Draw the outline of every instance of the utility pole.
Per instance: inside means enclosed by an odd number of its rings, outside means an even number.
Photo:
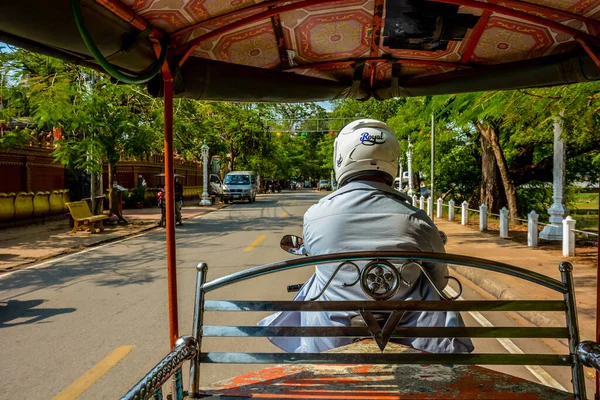
[[[398,167],[399,185],[398,190],[401,191],[402,191],[403,176],[403,160],[402,151],[400,151]]]
[[[431,183],[431,187],[430,196],[432,203],[434,198],[434,178],[435,156],[435,126],[434,113],[432,113],[431,118],[431,177],[430,175]],[[433,211],[430,216],[433,222],[434,216]]]
[[[409,137],[407,154],[408,172],[408,187],[409,185],[408,195],[411,196],[414,194],[413,187],[413,182],[412,161],[412,144],[410,143],[410,139]]]

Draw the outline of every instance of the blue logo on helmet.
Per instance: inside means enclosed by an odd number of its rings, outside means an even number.
[[[387,141],[384,140],[384,133],[382,132],[378,135],[372,135],[367,132],[363,132],[360,137],[360,140],[363,145],[370,146],[376,145],[383,144]]]

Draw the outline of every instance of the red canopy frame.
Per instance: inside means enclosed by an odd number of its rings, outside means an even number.
[[[358,61],[366,62],[371,68],[366,68],[372,87],[377,65],[388,62],[429,66],[451,67],[459,69],[472,68],[469,62],[492,14],[499,14],[541,25],[570,36],[579,44],[600,69],[600,59],[593,49],[600,47],[600,39],[586,32],[546,18],[544,15],[555,15],[567,20],[575,20],[583,22],[586,27],[592,26],[600,30],[600,22],[583,16],[545,6],[518,0],[491,0],[487,2],[472,0],[427,0],[442,3],[469,7],[483,10],[480,20],[465,40],[468,41],[458,62],[445,62],[398,58],[391,59],[378,57],[382,26],[383,21],[382,16],[385,0],[375,0],[374,7],[373,28],[370,46],[370,58],[307,64],[283,69],[291,71],[318,67],[355,66]],[[299,0],[292,3],[287,0],[270,0],[199,22],[176,31],[170,35],[169,39],[174,55],[181,56],[178,65],[182,66],[200,44],[228,32],[262,20],[304,7],[340,2],[340,0]],[[173,78],[167,61],[162,67],[164,95],[164,141],[166,185],[167,198],[166,205],[167,241],[166,239],[169,302],[170,342],[172,349],[178,336],[176,264],[173,161]],[[117,0],[94,0],[100,5],[141,31],[152,29],[151,37],[160,38],[169,36],[150,24],[143,18]],[[234,21],[188,41],[182,41],[186,34],[209,23],[234,19]],[[600,304],[600,284],[597,289],[597,328],[596,341],[600,343]],[[596,397],[600,391],[600,386],[597,375],[596,384]],[[600,246],[599,248],[598,280],[600,280]],[[242,17],[250,12],[250,16]]]

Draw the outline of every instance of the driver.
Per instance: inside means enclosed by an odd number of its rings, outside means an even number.
[[[340,188],[322,199],[304,214],[304,248],[312,255],[318,255],[342,252],[388,250],[436,252],[445,252],[439,231],[425,212],[410,205],[408,196],[395,190],[391,186],[397,174],[398,167],[399,143],[390,127],[380,121],[369,119],[360,119],[349,124],[341,130],[334,144],[334,171]],[[356,312],[282,312],[271,315],[258,323],[262,326],[350,326],[352,317],[358,316]],[[374,300],[362,291],[360,284],[344,288],[343,283],[351,283],[357,280],[357,271],[350,267],[343,267],[317,301]],[[417,268],[403,269],[402,277],[413,284],[409,287],[404,283],[390,300],[440,300],[440,296]],[[351,343],[349,338],[280,338],[269,338],[275,345],[288,352],[321,352]],[[415,348],[436,353],[471,352],[474,347],[469,339],[439,338],[405,338],[398,341]],[[406,312],[399,325],[424,327],[447,326],[452,327],[465,326],[461,316],[455,312]],[[312,299],[319,295],[333,274],[338,265],[329,264],[317,266],[314,274],[302,287],[294,299],[300,301]],[[429,263],[423,265],[440,291],[447,286],[448,269],[446,265]]]

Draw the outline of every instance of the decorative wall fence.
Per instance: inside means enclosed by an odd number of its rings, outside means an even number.
[[[120,161],[117,165],[115,173],[118,184],[126,188],[133,188],[138,186],[138,176],[142,175],[146,181],[148,188],[155,188],[160,184],[165,184],[164,177],[158,176],[164,171],[164,167],[162,163],[162,156],[154,156],[146,161]],[[185,186],[201,186],[203,178],[202,164],[199,162],[186,162],[176,159],[174,162],[175,173],[180,176],[180,182]],[[105,190],[109,188],[108,176],[105,169],[103,176],[103,184]]]
[[[66,189],[64,167],[60,164],[55,162],[51,154],[53,150],[49,149],[37,148],[32,147],[30,148],[24,148],[5,150],[0,150],[0,192],[7,193],[50,191],[61,189]]]
[[[533,210],[529,213],[527,219],[514,218],[510,217],[509,211],[505,206],[501,209],[499,214],[489,212],[486,205],[482,204],[478,209],[474,209],[468,208],[468,203],[464,202],[458,207],[452,198],[448,203],[443,203],[442,199],[438,198],[437,202],[436,213],[437,218],[443,218],[443,213],[444,207],[447,208],[447,216],[448,220],[454,222],[456,219],[456,210],[460,210],[461,225],[467,225],[469,221],[469,213],[475,213],[479,215],[479,230],[483,232],[488,230],[488,216],[494,216],[499,218],[499,237],[508,239],[510,222],[517,221],[527,224],[528,247],[538,247],[539,226],[552,225],[539,222],[539,215]],[[598,239],[598,233],[589,232],[575,229],[576,221],[571,216],[567,216],[563,221],[562,230],[562,248],[563,256],[575,256],[575,249],[576,239],[578,235]],[[412,195],[412,205],[425,210],[424,205],[427,204],[427,215],[433,216],[433,199],[420,196]]]
[[[196,199],[200,200],[203,190],[203,186],[194,186],[190,187],[184,186],[183,197],[187,200]],[[146,188],[144,196],[144,204],[156,205],[157,201],[157,196],[159,189],[157,188]]]
[[[63,165],[55,162],[52,153],[54,149],[50,148],[24,147],[26,148],[0,149],[0,193],[38,192],[60,190],[68,188],[65,178],[65,169]],[[156,155],[144,160],[121,160],[117,165],[115,173],[117,182],[122,186],[128,188],[138,187],[138,177],[141,173],[145,179],[148,187],[155,187],[159,184],[164,184],[164,178],[157,176],[164,171],[164,161],[162,155]],[[175,159],[174,164],[176,174],[181,175],[180,179],[184,186],[202,186],[202,163]],[[103,175],[104,189],[109,189],[109,184],[106,169]],[[71,188],[75,194],[76,190]]]
[[[68,190],[53,190],[55,191],[25,192],[20,192],[0,193],[0,222],[25,219],[35,217],[43,217],[52,215],[63,214],[68,212],[66,204],[69,200],[68,194]]]

